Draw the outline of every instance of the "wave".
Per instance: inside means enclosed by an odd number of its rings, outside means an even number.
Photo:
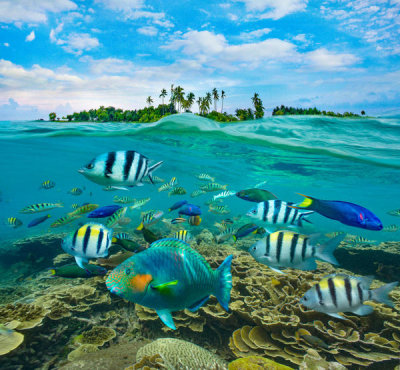
[[[395,117],[344,119],[332,117],[310,116],[295,116],[273,117],[250,121],[242,121],[234,123],[220,123],[195,115],[186,113],[165,117],[158,122],[142,124],[122,123],[90,123],[6,122],[0,123],[0,139],[6,139],[47,138],[73,136],[98,137],[111,137],[144,135],[148,136],[159,135],[183,137],[187,135],[194,134],[207,138],[231,141],[238,141],[242,144],[274,147],[282,150],[302,152],[338,157],[343,159],[367,163],[383,167],[400,168],[400,119]]]

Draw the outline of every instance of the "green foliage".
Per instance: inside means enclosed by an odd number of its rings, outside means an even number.
[[[226,112],[222,113],[218,112],[214,110],[214,111],[205,115],[204,116],[204,117],[220,122],[234,122],[239,120],[235,117],[235,116],[227,114]]]
[[[50,121],[55,121],[56,117],[56,113],[52,112],[49,114],[49,117]]]
[[[273,116],[286,115],[320,115],[334,117],[344,117],[346,118],[353,117],[351,118],[360,117],[359,115],[351,112],[346,112],[342,114],[341,113],[337,113],[330,111],[319,111],[316,107],[312,108],[301,108],[287,107],[282,104],[279,108],[279,106],[275,107],[272,113]],[[361,114],[365,113],[363,110]]]

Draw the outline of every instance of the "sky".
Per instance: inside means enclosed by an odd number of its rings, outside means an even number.
[[[171,84],[181,85],[186,93],[193,92],[196,98],[215,88],[225,91],[224,110],[231,114],[238,108],[251,107],[251,97],[256,91],[260,96],[268,115],[272,108],[281,104],[299,107],[317,107],[322,110],[347,111],[359,112],[364,109],[367,114],[387,114],[400,112],[400,0],[328,0],[324,1],[302,0],[178,0],[0,0],[0,120],[47,118],[49,113],[55,111],[59,117],[85,109],[97,108],[102,105],[126,109],[146,107],[146,98],[151,95],[156,105],[161,102],[159,95],[163,87],[169,92]],[[199,111],[196,103],[191,110]]]

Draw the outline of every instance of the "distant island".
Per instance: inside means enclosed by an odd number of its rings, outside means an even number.
[[[65,122],[121,122],[142,123],[155,122],[169,115],[183,112],[187,112],[191,113],[191,109],[196,101],[199,111],[197,115],[220,122],[233,122],[258,119],[264,117],[264,113],[265,109],[258,93],[255,93],[251,99],[253,108],[243,109],[236,109],[234,115],[223,112],[223,106],[226,95],[224,89],[219,92],[215,87],[211,92],[207,92],[204,97],[200,97],[195,101],[195,95],[191,92],[185,94],[184,89],[180,86],[175,87],[171,84],[169,101],[166,105],[164,101],[168,94],[167,89],[162,89],[159,97],[163,102],[156,107],[153,106],[153,100],[151,96],[146,99],[147,107],[141,109],[125,110],[111,106],[107,107],[101,106],[97,109],[84,110],[80,112],[75,112],[60,119],[55,112],[50,112],[49,117],[50,121]],[[299,108],[287,107],[282,105],[273,109],[272,116],[291,115],[322,115],[336,117],[360,117],[360,115],[352,113],[346,112],[342,114],[328,111],[320,111],[316,108]],[[218,111],[218,102],[221,101],[220,111]],[[362,110],[361,115],[366,114]]]

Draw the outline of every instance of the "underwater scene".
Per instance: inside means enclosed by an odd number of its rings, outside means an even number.
[[[113,123],[0,121],[0,369],[393,369],[400,369],[400,159],[400,117],[368,118],[344,118],[313,116],[281,116],[224,124],[188,113],[170,115],[157,122],[141,124]]]

